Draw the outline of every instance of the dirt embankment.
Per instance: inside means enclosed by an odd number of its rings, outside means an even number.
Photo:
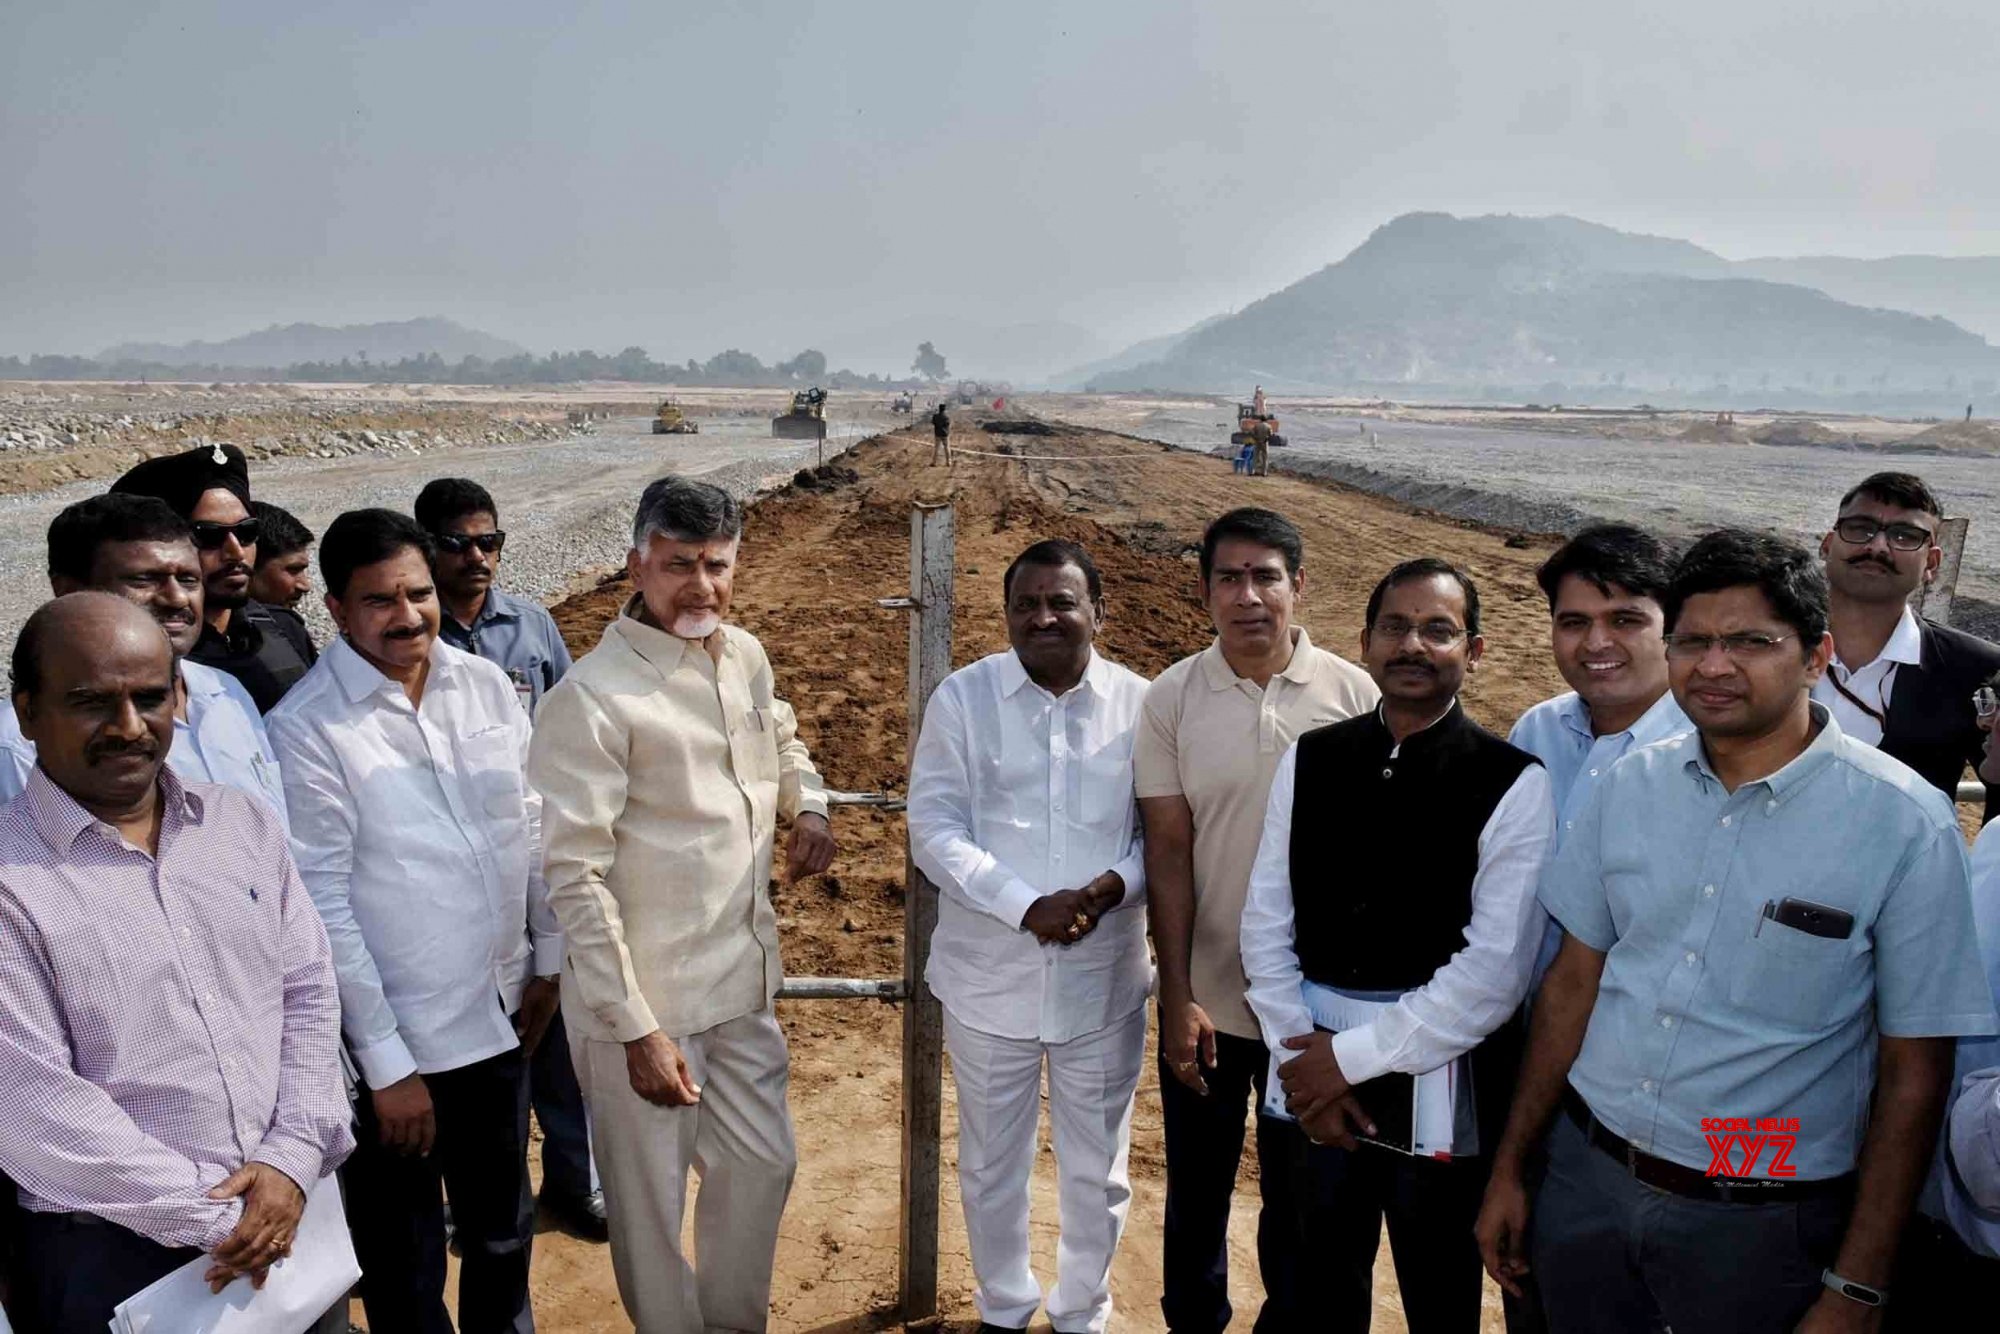
[[[1110,610],[1100,649],[1149,677],[1207,642],[1211,631],[1195,592],[1195,549],[1205,522],[1234,505],[1263,504],[1292,516],[1307,536],[1307,594],[1301,617],[1316,641],[1353,657],[1368,588],[1395,561],[1425,553],[1459,562],[1480,580],[1489,648],[1467,695],[1472,713],[1496,728],[1561,686],[1546,653],[1546,614],[1531,574],[1549,546],[1414,512],[1394,503],[1303,478],[1240,478],[1212,459],[1060,426],[1030,452],[1066,456],[1056,463],[965,458],[951,469],[929,467],[928,431],[905,432],[864,444],[843,458],[855,480],[775,493],[750,513],[733,615],[764,642],[804,737],[832,786],[850,790],[901,789],[904,783],[906,620],[874,600],[907,593],[909,504],[916,499],[952,501],[958,517],[956,662],[1005,648],[1000,579],[1010,559],[1033,540],[1060,535],[1086,544],[1102,570]],[[780,1006],[794,1052],[792,1101],[802,1161],[780,1246],[772,1328],[842,1334],[886,1325],[896,1286],[900,1058],[898,1010],[870,1002],[797,1002]],[[841,849],[831,875],[775,890],[788,974],[867,977],[900,975],[905,851],[902,817],[845,807],[834,816]],[[1150,1060],[1137,1098],[1131,1159],[1135,1199],[1112,1279],[1120,1329],[1158,1330],[1163,1196],[1160,1102]],[[606,1251],[549,1232],[534,1256],[538,1322],[546,1331],[623,1331]],[[947,1080],[942,1289],[948,1330],[973,1328],[972,1281],[955,1178],[955,1113]],[[556,608],[573,651],[588,651],[630,590],[621,577]],[[1238,1328],[1247,1328],[1257,1306],[1249,1163],[1230,1238]],[[1037,1274],[1052,1278],[1055,1234],[1053,1160],[1045,1146],[1036,1168],[1034,1218]],[[1377,1286],[1382,1330],[1403,1329],[1385,1259]],[[1487,1329],[1500,1329],[1497,1301],[1489,1304]]]

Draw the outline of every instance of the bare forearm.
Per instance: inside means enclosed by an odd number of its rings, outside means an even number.
[[[1145,868],[1148,887],[1148,916],[1154,943],[1163,999],[1186,999],[1190,994],[1190,962],[1194,915],[1194,894],[1191,861],[1186,846],[1164,846],[1149,837],[1145,849]]]
[[[1542,1140],[1558,1109],[1569,1072],[1581,1048],[1596,998],[1604,957],[1566,936],[1563,948],[1533,1003],[1530,1033],[1507,1125],[1494,1159],[1496,1173],[1518,1171],[1530,1150]]]
[[[1868,1127],[1861,1150],[1853,1208],[1834,1268],[1842,1276],[1875,1286],[1888,1285],[1900,1235],[1929,1167],[1949,1088],[1954,1046],[1950,1039],[1899,1039],[1881,1038],[1877,1080]]]

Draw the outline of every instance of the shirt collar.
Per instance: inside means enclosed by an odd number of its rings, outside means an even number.
[[[358,704],[373,694],[386,688],[392,688],[398,697],[407,698],[400,682],[396,682],[371,663],[342,636],[337,636],[322,655],[349,703]],[[434,638],[428,654],[431,672],[426,687],[443,684],[453,673],[447,646],[440,637]]]
[[[635,592],[621,608],[619,615],[605,631],[606,638],[616,634],[635,652],[664,675],[670,674],[677,669],[686,654],[695,647],[694,643],[648,624],[638,618],[636,612],[641,604],[641,595]],[[722,656],[727,657],[736,652],[735,644],[728,636],[726,623],[715,632],[723,636]]]
[[[1276,675],[1299,684],[1310,683],[1317,670],[1317,659],[1311,652],[1312,644],[1304,627],[1295,625],[1289,630],[1293,643],[1292,655],[1285,669]],[[1210,689],[1216,691],[1232,689],[1245,679],[1238,675],[1225,659],[1218,635],[1201,655],[1201,670]]]
[[[37,763],[30,773],[24,790],[37,831],[48,845],[60,854],[66,854],[85,831],[102,823],[65,791],[57,786]],[[159,794],[164,816],[177,812],[190,823],[199,823],[205,809],[200,797],[186,788],[167,765],[162,764],[159,771]]]
[[[469,630],[475,630],[488,622],[519,619],[521,611],[512,598],[500,589],[489,587],[481,607],[470,626],[463,627]]]
[[[1010,698],[1026,685],[1031,684],[1031,680],[1017,652],[1009,651],[1000,665],[1000,688],[1002,696]],[[1104,695],[1109,668],[1104,659],[1092,648],[1087,666],[1077,688],[1087,688],[1100,697]]]
[[[1906,604],[1896,627],[1884,646],[1881,657],[1891,662],[1916,666],[1921,665],[1922,636],[1918,620],[1912,609]]]
[[[221,672],[184,658],[177,663],[182,682],[189,696],[213,697],[228,693]]]
[[[1827,707],[1816,700],[1809,700],[1810,716],[1819,729],[1814,738],[1801,753],[1776,772],[1745,786],[1764,785],[1773,804],[1786,800],[1834,759],[1836,753],[1844,743],[1844,735]],[[1722,784],[1706,758],[1706,749],[1697,729],[1691,737],[1695,744],[1683,768],[1700,782]]]
[[[1665,692],[1630,727],[1617,735],[1629,735],[1635,745],[1645,745],[1685,731],[1688,725],[1670,690]],[[1556,711],[1562,724],[1586,743],[1594,744],[1598,739],[1588,706],[1577,693],[1572,692],[1559,699]]]

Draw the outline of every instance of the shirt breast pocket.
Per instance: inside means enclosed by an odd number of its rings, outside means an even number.
[[[1820,937],[1761,917],[1761,930],[1754,930],[1736,965],[1727,996],[1732,1005],[1792,1029],[1816,1031],[1834,1029],[1848,1017],[1837,1004],[1858,965],[1855,940]]]
[[[776,782],[779,776],[777,745],[777,718],[774,710],[768,707],[754,707],[746,711],[744,719],[744,743],[748,753],[749,777],[751,781]]]
[[[1129,819],[1133,801],[1134,785],[1132,766],[1132,734],[1126,733],[1085,756],[1081,765],[1082,792],[1081,803],[1083,817],[1093,828]]]
[[[511,730],[503,726],[462,737],[459,743],[466,779],[483,813],[488,817],[501,818],[520,813],[523,808],[522,780],[518,748]]]

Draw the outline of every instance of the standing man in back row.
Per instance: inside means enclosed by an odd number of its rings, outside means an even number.
[[[935,465],[941,461],[948,466],[951,462],[950,439],[951,421],[944,402],[940,400],[931,418],[934,435],[934,451],[931,463]]]
[[[248,593],[262,527],[249,508],[251,500],[246,457],[237,446],[219,444],[147,460],[125,473],[110,487],[111,492],[149,496],[162,500],[191,525],[204,581],[204,626],[188,658],[236,677],[248,691],[260,712],[267,714],[312,665],[317,656],[301,620],[276,616]]]
[[[414,501],[414,517],[436,544],[432,562],[441,613],[438,637],[454,647],[493,662],[504,670],[531,719],[543,694],[568,672],[572,660],[551,614],[540,604],[494,587],[506,539],[491,495],[478,483],[464,478],[440,478],[427,483]],[[565,1027],[559,1009],[529,1061],[532,1105],[543,1132],[540,1204],[568,1229],[594,1242],[608,1239],[603,1198],[591,1154],[586,1110],[573,1067]]]
[[[1376,705],[1380,692],[1364,671],[1314,644],[1293,618],[1304,589],[1302,536],[1291,522],[1270,510],[1246,508],[1227,512],[1208,527],[1202,542],[1200,591],[1218,633],[1214,644],[1168,668],[1148,689],[1134,748],[1135,785],[1145,830],[1145,865],[1159,975],[1161,1091],[1167,1174],[1162,1313],[1175,1334],[1217,1334],[1229,1325],[1226,1230],[1243,1144],[1245,1112],[1262,1102],[1269,1059],[1247,993],[1239,930],[1273,775],[1289,744],[1303,731],[1365,713]],[[1267,1299],[1254,1327],[1265,1334],[1300,1327],[1294,1289],[1298,1282],[1297,1207],[1290,1187],[1296,1127],[1260,1115],[1256,1137],[1262,1196],[1257,1255]]]

